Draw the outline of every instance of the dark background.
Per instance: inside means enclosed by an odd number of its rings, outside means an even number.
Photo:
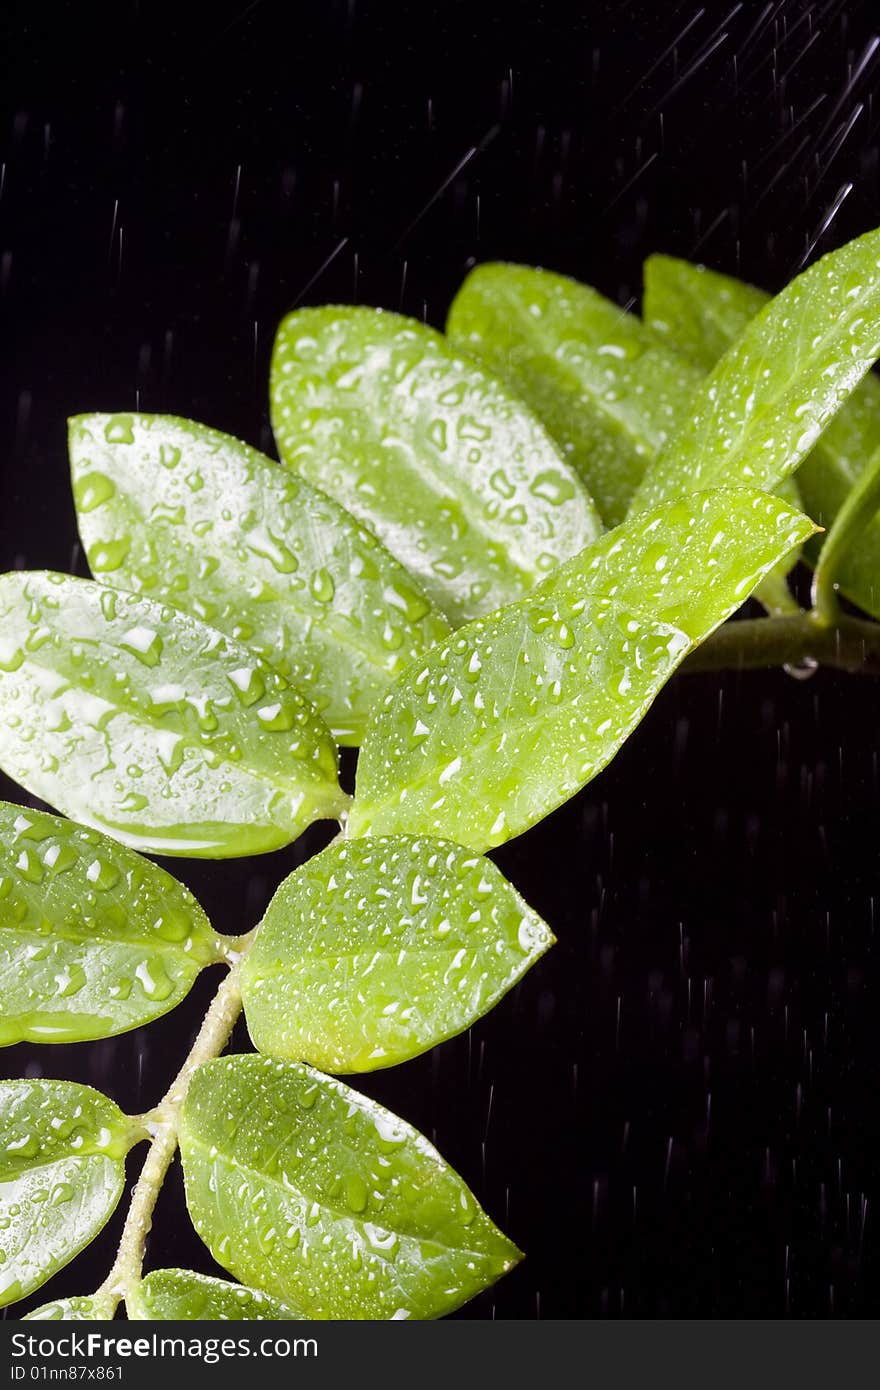
[[[142,408],[194,416],[271,450],[265,385],[274,324],[292,304],[355,300],[391,306],[438,324],[472,261],[503,256],[574,273],[625,305],[639,295],[641,259],[655,249],[702,259],[775,290],[814,253],[879,224],[880,17],[871,3],[773,3],[389,4],[334,0],[317,3],[44,5],[3,6],[0,223],[3,371],[0,380],[0,565],[83,570],[66,475],[65,416],[78,410]],[[875,901],[880,893],[877,683],[829,672],[802,683],[780,673],[676,678],[609,770],[563,809],[496,857],[558,934],[559,946],[487,1020],[425,1058],[357,1082],[429,1134],[529,1259],[460,1315],[504,1318],[628,1316],[862,1316],[880,1311],[880,1144]],[[206,978],[166,1021],[105,1044],[7,1051],[3,1072],[86,1079],[138,1111],[156,1102],[196,1027],[214,982]],[[328,838],[320,827],[285,852],[246,863],[168,863],[199,895],[221,930],[238,933],[255,923],[279,879]],[[212,1267],[182,1215],[176,1171],[158,1210],[150,1262]],[[121,1220],[120,1212],[95,1246],[48,1287],[57,1294],[89,1291],[106,1271]]]

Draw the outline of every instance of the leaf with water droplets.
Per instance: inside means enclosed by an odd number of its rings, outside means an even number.
[[[281,324],[273,351],[271,391],[273,425],[282,460],[332,496],[376,533],[455,624],[522,596],[554,566],[582,548],[602,529],[589,497],[536,417],[497,379],[454,351],[441,335],[415,321],[375,309],[332,307],[294,311]]]
[[[191,613],[244,644],[288,678],[312,702],[340,743],[359,744],[369,711],[404,667],[449,632],[448,625],[408,574],[375,537],[331,499],[291,472],[230,436],[190,421],[162,415],[80,415],[69,422],[70,458],[80,532],[94,575],[112,586],[147,594]]]
[[[655,331],[677,344],[708,372],[770,300],[768,293],[732,278],[669,257],[654,256],[645,265],[645,313]],[[867,374],[840,409],[798,469],[797,480],[805,509],[827,531],[880,446],[880,381],[873,372]],[[870,614],[880,619],[880,513],[852,542],[834,575],[843,593]],[[814,555],[821,548],[822,538],[817,538],[807,550]]]
[[[158,602],[59,574],[14,572],[0,577],[0,766],[25,788],[77,820],[134,847],[160,853],[217,858],[265,852],[287,844],[315,819],[336,817],[348,803],[337,782],[337,751],[324,724],[296,689],[249,650],[196,619]]]
[[[0,1023],[0,1046],[19,1042],[66,1043],[115,1035],[159,1017],[180,1003],[203,967],[224,958],[225,947],[192,894],[166,871],[97,832],[49,814],[0,801]]]
[[[64,1266],[97,1235],[117,1205],[123,1187],[125,1155],[133,1144],[146,1136],[136,1121],[126,1118],[111,1100],[89,1087],[67,1081],[17,1080],[0,1082],[0,1307],[26,1296]]]
[[[472,269],[453,302],[447,324],[448,337],[462,350],[471,353],[507,379],[542,419],[588,487],[607,525],[620,523],[646,467],[686,409],[701,379],[701,373],[648,330],[639,320],[587,286],[560,275],[524,266],[488,263]]]
[[[126,1308],[129,1319],[142,1320],[202,1321],[207,1320],[298,1320],[300,1316],[285,1304],[263,1292],[183,1269],[159,1269],[151,1272],[126,1295]]]
[[[711,487],[744,485],[772,490],[801,463],[880,354],[880,231],[874,231],[828,254],[795,279],[751,321],[713,369],[696,394],[690,411],[648,470],[632,503],[632,512],[644,511],[666,500]]]
[[[372,1100],[304,1065],[250,1055],[229,1057],[206,1063],[194,1074],[183,1109],[180,1141],[188,1207],[196,1228],[218,1262],[243,1281],[303,1311],[304,1317],[336,1320],[357,1319],[434,1318],[450,1312],[510,1270],[520,1253],[495,1227],[466,1186],[422,1135]]]
[[[88,1296],[74,1296],[43,1304],[24,1316],[23,1320],[111,1320],[115,1314],[112,1301],[108,1296],[95,1294]]]
[[[377,710],[361,751],[349,834],[416,833],[443,836],[482,851],[521,833],[579,790],[609,762],[683,658],[735,610],[782,557],[814,531],[813,523],[778,499],[761,492],[715,490],[652,511],[614,529],[561,568],[525,600],[466,627],[401,678]]]
[[[553,943],[553,935],[490,861],[446,841],[399,836],[334,844],[288,876],[274,895],[243,966],[242,991],[249,1032],[259,1050],[272,1056],[306,1061],[328,1072],[368,1071],[400,1063],[463,1031],[492,1008]]]

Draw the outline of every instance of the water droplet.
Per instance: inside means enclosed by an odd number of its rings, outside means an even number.
[[[104,433],[107,443],[119,443],[130,444],[134,443],[134,422],[132,416],[120,414],[112,417],[105,426]]]
[[[120,640],[120,646],[133,655],[145,665],[152,668],[158,664],[161,658],[163,647],[162,637],[153,629],[143,626],[136,626],[128,631]]]
[[[332,575],[324,568],[319,568],[312,573],[309,586],[312,595],[316,601],[325,604],[330,603],[334,597],[335,587]]]
[[[74,495],[76,504],[80,512],[89,513],[114,496],[116,489],[114,482],[106,475],[98,471],[85,474],[74,483]]]

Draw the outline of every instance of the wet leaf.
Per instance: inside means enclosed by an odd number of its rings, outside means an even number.
[[[303,1060],[330,1072],[368,1071],[397,1064],[464,1030],[489,1010],[554,942],[551,932],[490,861],[446,841],[401,836],[334,844],[289,876],[274,895],[243,967],[242,989],[249,1032],[259,1050],[272,1056]]]
[[[223,959],[225,949],[193,895],[167,872],[97,832],[52,815],[0,802],[0,1018],[0,1046],[18,1042],[63,1043],[112,1036],[153,1020],[180,1003],[204,965]]]
[[[325,1319],[435,1318],[451,1311],[508,1271],[520,1255],[480,1208],[470,1191],[423,1136],[372,1100],[306,1066],[248,1055],[208,1062],[195,1073],[184,1106],[180,1137],[188,1206],[196,1228],[216,1259],[237,1277],[302,1310],[306,1317]]]
[[[165,854],[218,857],[259,853],[288,843],[316,818],[336,816],[347,802],[336,781],[336,749],[324,725],[294,688],[248,650],[195,619],[148,598],[114,591],[88,581],[55,574],[14,572],[0,577],[0,766],[28,790],[78,820],[132,846]]]
[[[636,316],[625,312],[589,287],[561,275],[523,266],[489,263],[472,269],[452,304],[447,325],[449,339],[507,379],[545,423],[589,489],[607,525],[615,525],[624,519],[630,500],[646,468],[689,404],[703,375],[649,331]]]
[[[128,414],[79,416],[70,422],[70,456],[80,532],[94,575],[112,586],[147,594],[189,612],[246,645],[295,684],[322,715],[339,743],[358,744],[370,709],[404,667],[449,632],[448,625],[403,568],[369,532],[329,498],[292,473],[228,435],[176,417]]]
[[[575,793],[610,761],[682,659],[743,602],[763,576],[814,529],[808,519],[763,492],[716,491],[693,497],[634,518],[603,537],[542,584],[530,598],[464,628],[401,678],[377,711],[360,753],[350,835],[408,833],[440,835],[482,851],[521,833]]]
[[[163,1269],[150,1272],[125,1300],[129,1319],[140,1320],[202,1321],[207,1320],[296,1320],[300,1316],[284,1304],[262,1292],[183,1269]]]
[[[0,1082],[0,1307],[28,1295],[64,1266],[99,1233],[116,1206],[123,1187],[125,1154],[144,1135],[135,1122],[126,1118],[111,1100],[89,1087],[66,1081],[17,1080]]]
[[[649,468],[632,503],[632,511],[645,511],[665,500],[710,487],[746,485],[771,490],[804,459],[880,353],[880,231],[874,231],[829,254],[795,279],[750,322],[699,388],[688,415]]]
[[[281,323],[273,352],[271,390],[273,427],[283,461],[334,497],[376,533],[455,624],[522,596],[552,568],[591,541],[602,528],[589,499],[538,420],[501,382],[452,350],[442,336],[415,321],[371,308],[328,308],[296,310]]]
[[[110,1299],[96,1295],[67,1298],[44,1304],[24,1316],[23,1320],[111,1320],[115,1314]]]
[[[645,267],[645,312],[655,330],[680,345],[708,371],[747,327],[749,321],[769,302],[769,294],[729,277],[671,258],[658,256],[650,258]],[[805,510],[827,531],[880,446],[880,380],[869,372],[838,411],[798,469],[797,479]],[[846,596],[873,616],[880,619],[880,513],[859,536],[853,538],[835,577]],[[807,550],[815,557],[823,542],[818,537]]]

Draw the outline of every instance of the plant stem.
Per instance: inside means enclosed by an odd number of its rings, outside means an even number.
[[[809,612],[796,615],[733,621],[722,626],[687,659],[681,669],[686,672],[752,669],[782,666],[796,668],[810,662],[854,673],[880,674],[880,624],[840,614],[830,625]]]
[[[135,1187],[114,1263],[108,1276],[97,1293],[108,1298],[113,1311],[121,1299],[126,1298],[141,1276],[146,1240],[151,1227],[152,1215],[160,1190],[177,1148],[180,1113],[192,1075],[202,1063],[220,1054],[226,1045],[242,1007],[239,960],[230,970],[212,1001],[186,1060],[160,1103],[145,1119],[153,1135],[146,1159]]]

